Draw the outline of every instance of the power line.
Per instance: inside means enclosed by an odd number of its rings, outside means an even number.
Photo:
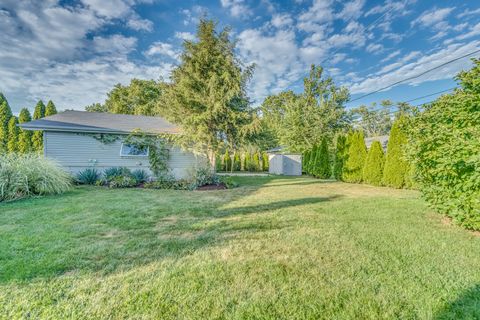
[[[480,49],[464,55],[448,61],[441,64],[437,66],[420,73],[414,76],[409,77],[405,79],[397,81],[389,85],[374,91],[361,96],[350,101],[351,102],[357,101],[361,99],[379,92],[384,90],[401,83],[418,78],[432,71],[440,68],[451,63],[459,60],[474,54],[480,52]]]
[[[433,96],[439,94],[444,93],[455,89],[458,87],[454,87],[447,89],[430,94],[419,97],[405,101],[403,102],[407,103],[411,102],[425,98]]]

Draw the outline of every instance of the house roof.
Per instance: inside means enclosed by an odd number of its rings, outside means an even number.
[[[168,133],[176,134],[180,132],[180,128],[164,119],[160,117],[104,113],[100,113],[81,111],[66,111],[40,119],[18,125],[23,129],[28,130],[58,131],[79,132],[106,133],[122,133],[127,134],[137,130],[151,134]]]

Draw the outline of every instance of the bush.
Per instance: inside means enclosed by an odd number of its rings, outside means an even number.
[[[195,189],[201,186],[214,184],[217,185],[220,183],[219,176],[217,175],[213,172],[212,171],[210,167],[207,166],[205,167],[196,168],[191,176],[192,185],[192,189]]]
[[[348,149],[347,156],[344,166],[343,170],[342,177],[344,181],[349,182],[358,183],[362,181],[363,169],[367,152],[363,132],[356,131],[350,133],[347,138]]]
[[[135,170],[131,173],[133,178],[135,179],[138,184],[141,183],[147,182],[149,179],[149,175],[146,171],[141,169],[136,169],[138,170]]]
[[[255,172],[261,171],[260,158],[259,153],[255,152],[253,156],[252,165],[252,171],[257,171]]]
[[[268,154],[264,152],[262,155],[262,159],[263,163],[262,167],[263,171],[267,171],[268,173],[269,169],[269,159]]]
[[[60,194],[70,189],[71,185],[71,176],[55,163],[38,155],[30,154],[21,155],[13,154],[9,154],[0,156],[0,201],[8,201],[35,195]]]
[[[382,182],[383,170],[385,159],[382,147],[380,141],[373,141],[368,152],[363,171],[363,181],[369,184],[375,185],[376,186],[380,186]]]
[[[92,168],[88,168],[86,169],[81,171],[76,174],[76,182],[80,184],[88,184],[92,185],[97,183],[97,182],[100,178],[100,174],[96,169]]]
[[[413,119],[413,123],[410,127],[408,159],[412,160],[415,167],[415,177],[422,193],[431,206],[440,212],[448,215],[457,223],[469,229],[480,230],[480,86],[480,60],[474,59],[475,66],[472,70],[460,73],[457,77],[462,88],[449,95],[444,95],[430,105],[418,116]]]
[[[125,176],[129,177],[133,177],[131,170],[125,167],[112,167],[104,170],[104,179],[107,181],[109,181],[117,177]]]
[[[136,179],[132,176],[128,176],[125,175],[121,176],[116,176],[111,178],[108,182],[108,187],[113,188],[125,188],[134,187],[138,184]]]
[[[227,149],[223,157],[223,171],[227,172],[232,170],[232,160],[228,151]]]
[[[336,140],[336,144],[335,155],[333,173],[334,177],[338,180],[342,180],[343,170],[344,165],[347,151],[348,151],[348,148],[345,135],[338,135]]]
[[[331,170],[329,156],[328,144],[326,138],[323,138],[321,143],[320,148],[317,149],[316,161],[315,161],[317,166],[316,169],[315,176],[323,179],[327,179],[331,177]]]
[[[241,167],[241,164],[240,155],[238,152],[234,154],[233,167],[233,171],[240,171]]]
[[[383,176],[383,184],[390,187],[401,188],[405,185],[407,172],[409,171],[409,164],[405,158],[404,151],[406,148],[407,136],[402,127],[402,126],[407,120],[405,116],[401,116],[393,123],[387,147],[387,151]]]

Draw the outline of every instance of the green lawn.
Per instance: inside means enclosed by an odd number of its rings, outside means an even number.
[[[239,177],[240,188],[216,191],[112,190],[101,188],[78,188],[64,195],[25,200],[0,205],[0,318],[99,319],[223,319],[380,319],[480,319],[480,237],[450,224],[427,208],[416,192],[301,178]]]

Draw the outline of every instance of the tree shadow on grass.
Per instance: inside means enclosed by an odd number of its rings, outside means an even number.
[[[247,196],[274,179],[261,177],[257,184],[246,186],[240,190],[236,189],[216,192],[193,193],[185,191],[141,190],[109,190],[94,188],[81,188],[72,193],[57,197],[32,199],[22,204],[4,206],[14,210],[8,214],[17,215],[13,220],[0,216],[0,222],[12,225],[12,229],[0,242],[0,283],[18,282],[27,283],[36,279],[49,279],[69,273],[97,272],[103,274],[126,270],[168,258],[178,259],[206,247],[217,246],[223,242],[244,232],[251,234],[288,227],[288,221],[273,222],[269,219],[229,219],[233,217],[285,209],[299,206],[316,204],[332,200],[339,196],[294,199],[282,201],[263,202],[257,205],[240,206],[229,208],[228,204]],[[207,201],[215,195],[222,200],[215,202]]]
[[[434,319],[439,320],[445,320],[449,319],[453,320],[460,319],[480,319],[480,284],[477,284],[468,290],[462,293],[457,299],[452,302],[448,304],[435,315]]]

